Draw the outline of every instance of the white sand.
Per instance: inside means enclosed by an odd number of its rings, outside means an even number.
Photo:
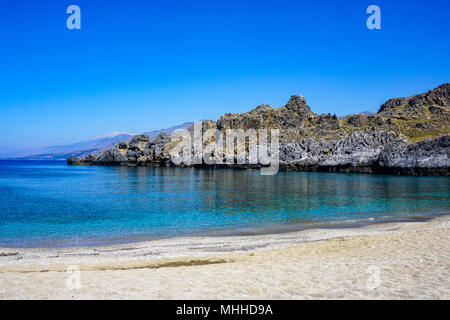
[[[47,249],[20,249],[0,248],[0,299],[303,299],[362,299],[450,299],[450,216],[443,216],[428,222],[389,223],[359,228],[339,229],[318,229],[282,234],[239,237],[224,237],[180,238],[102,247]],[[80,289],[76,289],[78,272],[67,273],[68,266],[72,270],[79,268]]]

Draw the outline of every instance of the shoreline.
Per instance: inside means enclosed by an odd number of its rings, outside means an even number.
[[[444,167],[385,167],[378,165],[354,166],[345,164],[341,165],[324,165],[293,163],[280,163],[277,172],[312,172],[331,173],[354,174],[386,175],[395,176],[437,177],[446,177],[450,176],[450,169],[448,166]],[[245,164],[217,164],[209,165],[205,164],[193,165],[151,164],[138,162],[134,163],[126,162],[116,162],[92,163],[86,162],[82,159],[76,161],[67,159],[66,162],[68,166],[95,166],[118,167],[148,167],[179,168],[206,169],[215,170],[219,169],[228,170],[260,170],[269,166]]]
[[[397,221],[367,222],[361,225],[321,226],[289,231],[234,235],[223,235],[215,236],[211,235],[172,237],[159,239],[120,243],[116,244],[98,245],[50,247],[0,247],[0,274],[9,265],[22,265],[53,262],[58,263],[65,263],[80,262],[85,263],[114,261],[115,258],[134,260],[142,258],[149,259],[182,258],[193,258],[218,254],[235,253],[239,254],[271,249],[275,250],[310,242],[327,241],[347,237],[370,236],[385,233],[389,233],[416,225],[428,225],[441,224],[450,227],[450,213],[445,213],[434,216],[428,217],[414,217]]]
[[[0,249],[0,299],[367,299],[450,299],[450,217],[446,215],[424,222],[397,222],[373,225],[357,228],[329,229],[315,229],[275,235],[241,236],[213,238],[209,237],[182,238],[104,247],[85,247],[38,249]],[[81,285],[78,289],[68,288],[67,280],[74,268],[79,271]],[[374,269],[380,278],[373,286]]]
[[[392,223],[415,222],[426,222],[437,218],[446,216],[450,217],[450,213],[446,210],[437,212],[431,215],[415,215],[399,217],[389,217],[385,216],[381,217],[345,220],[340,220],[316,222],[273,223],[256,226],[222,226],[213,231],[211,230],[198,231],[183,235],[175,236],[159,237],[147,235],[140,235],[132,237],[108,238],[88,238],[75,241],[73,240],[61,240],[45,241],[41,240],[33,245],[15,245],[17,246],[0,245],[0,250],[5,249],[13,249],[17,250],[26,249],[46,249],[83,248],[100,247],[105,248],[113,246],[128,245],[158,241],[169,241],[172,239],[195,238],[214,238],[247,237],[286,234],[318,229],[351,229]]]

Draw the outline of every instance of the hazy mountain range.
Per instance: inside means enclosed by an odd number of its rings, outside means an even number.
[[[184,123],[174,126],[164,129],[150,131],[148,132],[144,132],[144,134],[148,135],[150,139],[154,139],[159,133],[164,133],[170,135],[176,130],[179,129],[186,129],[192,125],[194,123],[192,122],[184,122]]]
[[[123,141],[127,141],[136,134],[133,133],[123,132],[114,132],[97,137],[84,141],[72,144],[47,147],[37,152],[28,155],[24,152],[20,156],[4,154],[0,157],[4,159],[27,160],[64,160],[73,155],[79,157],[84,157],[92,153],[98,152],[114,146],[118,142]],[[181,124],[167,128],[145,132],[150,138],[154,138],[161,132],[171,135],[176,129],[186,129],[194,123],[192,122],[185,122]]]

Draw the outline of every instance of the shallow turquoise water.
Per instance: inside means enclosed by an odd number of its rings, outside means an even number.
[[[54,246],[100,244],[187,235],[215,235],[240,234],[297,229],[320,225],[339,225],[344,223],[373,222],[385,220],[401,220],[450,212],[450,177],[405,177],[376,175],[291,172],[281,172],[274,176],[261,176],[258,171],[217,170],[177,168],[111,167],[89,166],[68,166],[63,162],[21,161],[0,161],[0,246]]]

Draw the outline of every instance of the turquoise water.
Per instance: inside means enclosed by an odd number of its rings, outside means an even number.
[[[401,220],[435,215],[450,212],[450,177],[405,177],[376,175],[291,172],[281,172],[274,176],[261,176],[258,171],[218,170],[179,168],[113,167],[89,166],[68,166],[63,162],[21,161],[0,161],[0,246],[19,247],[34,247],[102,244],[187,235],[218,235],[241,234],[298,229],[316,226],[337,226],[348,223],[373,222],[389,220]]]

